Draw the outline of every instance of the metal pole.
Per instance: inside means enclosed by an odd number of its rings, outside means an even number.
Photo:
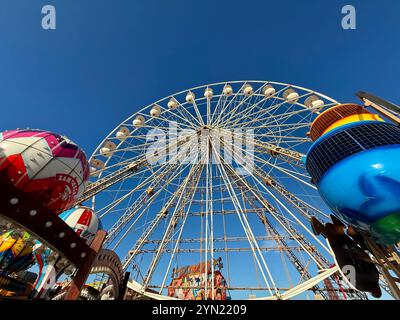
[[[90,246],[91,250],[87,256],[87,257],[81,268],[79,268],[70,285],[67,293],[63,300],[77,300],[90,272],[93,263],[95,259],[97,254],[101,249],[107,233],[103,230],[99,230],[96,235],[96,236]]]
[[[125,272],[124,278],[120,288],[120,292],[118,297],[117,300],[124,300],[125,298],[126,293],[127,289],[127,285],[129,280],[130,274],[130,272]]]
[[[400,123],[400,118],[398,117],[393,113],[388,111],[387,109],[391,110],[397,114],[400,112],[400,107],[390,102],[371,94],[366,92],[361,91],[355,94],[364,102],[365,107],[371,107],[386,117],[393,122],[399,125]]]

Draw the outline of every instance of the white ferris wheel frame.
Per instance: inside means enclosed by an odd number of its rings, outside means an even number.
[[[171,99],[189,92],[198,91],[198,90],[230,85],[241,85],[241,89],[236,94],[247,84],[255,84],[260,85],[260,90],[264,85],[280,86],[280,92],[289,88],[296,89],[306,93],[300,97],[315,95],[323,99],[333,105],[339,104],[339,102],[327,96],[316,91],[299,86],[280,82],[256,80],[232,81],[218,82],[210,84],[202,85],[180,91],[158,100],[142,108],[127,118],[115,127],[100,143],[94,151],[89,160],[90,161],[96,157],[104,144],[111,139],[115,139],[115,134],[118,130],[139,115],[150,118],[147,111],[155,105],[159,106],[163,103],[165,104]],[[283,294],[272,294],[269,296],[255,298],[259,300],[289,299],[313,287],[318,283],[339,271],[339,267],[336,264],[329,268],[323,269],[315,276],[290,289]],[[145,290],[145,286],[134,280],[128,281],[128,287],[136,292],[153,299],[162,300],[178,300],[177,298],[171,297],[161,294],[153,293]],[[311,232],[308,233],[323,246],[332,258],[334,255],[329,246],[329,244],[325,245]],[[188,106],[190,102],[180,102],[176,99],[178,104],[178,108]],[[310,109],[306,105],[297,101],[292,104],[297,105],[306,109]],[[280,100],[285,104],[285,99],[277,95],[272,98]],[[214,93],[214,98],[221,98],[223,93]],[[96,196],[92,197],[92,207],[95,208]],[[162,105],[163,111],[175,112]],[[105,168],[112,157],[112,156],[110,156],[104,163]],[[207,101],[206,97],[195,98],[196,101],[202,100]],[[116,147],[116,151],[122,145],[124,141],[121,141]],[[254,96],[258,95],[263,96],[263,94],[258,92],[254,92]],[[132,134],[139,129],[135,128],[129,133]],[[102,177],[102,172],[99,173],[98,179]],[[149,119],[145,119],[145,125]],[[284,203],[281,207],[285,208]],[[308,227],[302,226],[306,229]]]

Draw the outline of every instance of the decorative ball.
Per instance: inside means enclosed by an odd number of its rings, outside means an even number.
[[[9,183],[33,197],[39,201],[45,206],[57,214],[72,206],[83,193],[85,189],[89,176],[89,166],[84,153],[77,145],[65,137],[47,131],[26,129],[27,130],[13,130],[0,133],[0,179]]]
[[[98,230],[102,230],[102,225],[100,220],[96,214],[90,208],[81,206],[83,207],[73,208],[68,210],[60,214],[60,218],[64,220],[79,236],[85,240],[88,245],[90,245],[94,238]]]
[[[0,273],[7,274],[15,273],[20,271],[27,270],[34,262],[34,257],[32,251],[33,243],[29,234],[25,232],[20,232],[13,230],[9,230],[9,231],[0,235]]]
[[[395,243],[400,241],[400,165],[396,159],[400,159],[400,146],[383,146],[359,153],[343,160],[328,171],[319,183],[319,191],[326,202],[338,216],[352,224],[358,226],[362,229],[369,230],[384,243]]]

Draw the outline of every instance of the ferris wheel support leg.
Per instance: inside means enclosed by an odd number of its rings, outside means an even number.
[[[88,255],[84,263],[78,270],[71,283],[67,293],[64,298],[64,300],[77,300],[84,285],[91,270],[92,265],[95,259],[97,254],[101,249],[107,233],[103,230],[99,230],[96,235],[96,236],[91,244],[90,248],[92,249]]]

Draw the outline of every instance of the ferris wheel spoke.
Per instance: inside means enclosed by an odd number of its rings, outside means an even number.
[[[135,164],[142,164],[141,170],[136,171],[132,171],[131,175],[128,177],[134,177],[135,175],[143,173],[152,170],[145,158],[141,153],[141,155],[130,159],[119,162],[113,164],[98,170],[94,171],[92,174],[93,177],[98,176],[98,180],[89,184],[86,191],[90,190],[94,186],[97,184],[102,184],[111,177],[116,175],[115,170],[113,173],[112,169],[117,169],[116,172],[121,172],[127,170]],[[153,164],[153,168],[162,165],[160,164]],[[100,177],[99,175],[103,173],[107,175]],[[118,182],[122,180],[121,178]]]
[[[265,172],[261,174],[259,173],[263,170],[259,169],[255,163],[252,171],[259,175],[260,180],[261,179],[267,183],[274,183],[279,184],[272,177]],[[304,205],[304,202],[298,199],[292,194],[288,193],[288,191],[281,185],[277,186],[276,185],[276,189],[281,191],[283,195],[284,193],[286,197],[284,198],[293,200],[294,199],[300,203]],[[317,212],[326,217],[323,213],[317,210],[316,212]],[[242,160],[238,162],[243,164],[244,159],[242,157]],[[300,181],[300,182],[304,183],[304,181],[296,178],[296,180]],[[286,171],[282,171],[286,174],[290,174],[289,175],[291,174]],[[260,162],[265,163],[270,166],[270,163],[267,163],[263,161]],[[299,173],[298,174],[306,178],[309,178]],[[297,173],[298,172],[292,171],[289,172]],[[276,168],[281,168],[278,166],[276,166]]]
[[[131,223],[127,229],[119,239],[114,245],[113,249],[115,250],[127,236],[132,230],[140,220],[143,214],[149,209],[153,202],[156,198],[163,190],[161,187],[154,195],[151,200],[151,201],[146,204],[146,205],[136,217],[136,219]],[[190,165],[187,165],[187,166],[180,170],[178,173],[174,172],[176,174],[172,177],[168,179],[170,180],[165,182],[168,184],[169,183],[187,168]],[[164,205],[164,206],[160,213],[159,212],[159,216],[161,216],[165,215],[168,211],[168,205]],[[132,216],[128,216],[129,220],[128,223],[135,217],[131,215]],[[119,234],[122,231],[118,230]],[[158,220],[157,224],[160,222]],[[173,202],[172,204],[169,205],[173,205]],[[155,224],[154,229],[156,226]],[[153,229],[151,232],[154,231]]]
[[[199,125],[201,125],[201,124],[200,120],[192,115],[187,108],[178,101],[178,106],[176,109],[176,110],[182,117],[179,118],[181,119],[185,119],[185,123],[186,122],[193,128],[194,128]],[[190,119],[186,116],[187,114],[190,118]],[[193,122],[194,121],[196,122]]]
[[[154,194],[152,194],[152,189],[144,191],[128,209],[124,213],[117,221],[109,230],[105,243],[106,244],[111,244],[114,239],[122,232],[123,232],[125,228],[129,223],[141,210],[142,214],[153,202],[160,193],[161,193],[162,189],[160,189]],[[119,240],[115,245],[114,248],[115,249],[125,237],[129,231],[130,231],[134,224],[127,230],[127,231]],[[159,180],[153,185],[158,186],[159,184]],[[142,217],[140,213],[138,218]]]
[[[269,143],[258,140],[256,141],[250,141],[254,146],[266,151],[271,155],[279,158],[283,160],[288,162],[288,158],[295,161],[297,165],[302,165],[302,159],[305,155],[299,152],[295,151],[279,146]]]
[[[134,146],[128,146],[124,148],[120,148],[113,151],[113,155],[115,158],[124,159],[125,155],[126,154],[120,155],[118,154],[121,153],[126,153],[127,151],[131,153],[137,153],[137,158],[142,157],[143,157],[143,153],[142,155],[143,150],[145,150],[146,146],[148,146],[152,145],[153,142],[145,142],[141,144]],[[149,135],[149,137],[156,137],[159,135]],[[104,156],[100,153],[98,154],[94,155],[96,156]]]
[[[224,121],[219,125],[222,126],[230,126],[235,125],[241,121],[242,119],[246,119],[252,113],[255,108],[257,108],[261,109],[260,104],[262,108],[267,102],[270,97],[263,97],[263,98],[255,103],[251,104],[248,108],[245,108],[235,114],[233,114],[228,118],[224,119]]]
[[[259,178],[254,175],[249,169],[242,165],[242,167],[261,187],[263,189],[280,205],[280,207],[284,209],[312,238],[331,256],[332,256],[332,251],[325,246],[314,234],[307,226],[305,226],[303,222],[284,205],[265,185],[266,184],[259,180]],[[261,199],[259,195],[255,194],[253,190],[252,192],[260,201],[260,202],[264,203],[263,199]],[[310,255],[319,266],[320,262],[316,260],[315,259],[312,255]],[[308,250],[304,247],[305,251],[309,253],[309,248]],[[239,180],[240,178],[243,182],[243,178],[239,176]],[[264,177],[263,175],[262,178]]]
[[[225,113],[219,120],[217,124],[219,126],[224,126],[229,121],[233,121],[237,116],[242,114],[246,112],[250,112],[249,110],[257,107],[260,103],[264,104],[269,98],[259,93],[263,87],[259,87],[253,92],[249,93],[245,93],[246,86],[250,86],[252,91],[253,91],[252,85],[245,83],[240,89],[237,93],[236,98],[239,98],[239,100],[233,108]],[[261,99],[255,103],[251,102],[256,98],[261,97]]]
[[[137,214],[141,210],[145,204],[145,199],[150,197],[150,203],[147,204],[146,209],[163,190],[162,185],[167,182],[176,177],[183,171],[187,168],[186,167],[182,168],[178,166],[171,166],[170,169],[163,172],[159,175],[155,175],[151,181],[152,183],[149,188],[147,188],[145,192],[140,195],[135,202],[118,220],[110,229],[105,242],[110,242],[114,239],[122,232],[124,228]],[[142,209],[142,212],[135,221],[128,229],[122,237],[118,241],[114,248],[118,246],[130,231],[141,216],[144,212]],[[157,190],[155,194],[153,190]]]
[[[227,96],[223,94],[220,94],[217,102],[215,106],[211,116],[210,123],[214,123],[214,119],[216,114],[218,114],[218,110],[225,102],[227,98]],[[223,103],[222,100],[225,100]],[[227,85],[226,83],[225,86]]]
[[[222,117],[221,116],[220,122],[216,125],[220,126],[224,126],[226,121],[229,120],[230,120],[235,117],[236,113],[241,107],[250,100],[252,99],[252,95],[247,96],[243,93],[242,93],[237,97],[241,97],[242,99],[230,110],[228,110],[226,114]],[[260,90],[261,88],[257,89]]]
[[[300,105],[301,109],[286,113],[282,114],[275,115],[270,117],[269,120],[280,121],[280,122],[291,117],[295,115],[301,114],[305,112],[314,112],[320,109],[320,107],[309,107],[302,105]],[[325,108],[338,104],[336,103],[329,103],[324,105],[324,109]],[[269,124],[268,122],[267,125]]]
[[[207,98],[206,106],[207,110],[206,118],[207,120],[207,124],[210,124],[211,110],[211,98]]]
[[[322,256],[316,257],[312,245],[305,242],[298,234],[296,230],[292,227],[290,227],[286,220],[281,218],[277,214],[277,210],[265,199],[259,194],[255,193],[253,189],[248,187],[249,192],[251,192],[256,199],[268,210],[270,215],[284,228],[286,232],[292,236],[293,238],[320,268],[324,268],[324,265],[322,263]],[[294,218],[298,224],[302,226],[306,230],[309,235],[313,237],[330,256],[332,253],[296,216],[281,202],[268,190],[260,180],[253,176],[253,177],[269,194],[280,206],[282,208]],[[248,186],[242,177],[236,174],[239,181]],[[231,168],[231,172],[235,173],[235,170]]]
[[[298,143],[296,144],[306,143],[310,141],[309,139],[296,137],[294,136],[289,136],[275,135],[269,134],[271,135],[266,134],[261,137],[258,138],[265,138],[271,141],[278,142],[282,144],[285,143],[290,144]]]
[[[292,249],[288,245],[278,230],[270,223],[268,218],[263,214],[260,213],[259,216],[260,220],[265,226],[267,234],[272,234],[274,239],[278,245],[279,245],[286,249],[280,252],[283,253],[287,256],[289,260],[293,265],[296,270],[300,273],[299,286],[302,278],[310,279],[311,277],[307,270],[308,266],[304,266],[300,261]],[[242,192],[243,196],[250,205],[255,209],[258,208],[254,202],[257,199],[251,199],[251,197],[245,194],[250,192],[245,183],[240,184],[236,178],[235,183],[238,183],[238,187],[245,192]],[[313,291],[321,294],[325,297],[325,293],[315,284]],[[277,213],[276,209],[268,203],[268,208],[267,213],[274,210],[276,214]]]
[[[266,180],[268,186],[269,186],[277,192],[290,203],[308,220],[310,220],[312,216],[318,216],[324,220],[328,220],[331,218],[327,214],[307,203],[288,190],[285,186],[271,176],[265,176],[266,173],[259,169],[257,169],[257,176],[262,177],[267,177]]]
[[[186,128],[194,129],[197,125],[181,112],[185,111],[188,116],[198,123],[198,120],[181,104],[176,100],[178,106],[174,109],[164,108],[159,106],[162,110],[158,117],[153,117],[153,120],[162,123],[166,122],[166,125],[172,121],[181,129]],[[157,127],[163,129],[168,130],[168,127],[158,125]],[[151,128],[154,126],[153,122],[148,124]],[[143,116],[147,116],[142,113],[137,113]],[[183,123],[178,121],[178,119],[184,121]]]
[[[273,111],[280,107],[283,104],[276,104],[274,103],[278,100],[285,100],[282,98],[278,96],[287,89],[290,87],[288,86],[284,86],[276,92],[271,96],[266,97],[262,94],[263,98],[259,101],[262,102],[262,107],[267,102],[271,102],[270,106],[266,108],[260,107],[262,108],[259,108],[259,103],[254,103],[247,111],[246,109],[240,112],[233,116],[231,123],[237,124],[241,119],[245,119],[247,117],[251,115],[254,116],[259,114],[260,113],[268,113]],[[254,108],[257,108],[261,109],[257,112],[254,112]],[[239,118],[237,117],[242,114],[243,112],[245,115]],[[226,121],[224,124],[227,125]]]
[[[132,261],[132,260],[148,238],[153,232],[162,219],[164,219],[168,214],[168,210],[174,206],[176,201],[183,193],[194,172],[195,165],[192,165],[192,168],[190,172],[187,176],[184,181],[177,190],[168,201],[164,207],[161,211],[152,222],[145,231],[139,238],[131,250],[129,250],[128,254],[125,258],[123,262],[123,268],[125,271]]]
[[[264,272],[264,268],[267,273],[270,280],[275,291],[275,295],[279,296],[279,292],[275,284],[274,280],[267,264],[261,251],[257,241],[254,236],[246,216],[233,188],[228,175],[223,165],[220,162],[217,166],[227,186],[228,192],[234,205],[241,223],[253,252],[258,252],[259,258],[256,256],[257,263],[263,276],[265,282],[271,295],[273,294],[270,287],[269,281],[268,281]],[[215,154],[219,159],[223,161],[219,153],[215,148],[211,141],[211,145]],[[261,266],[259,259],[261,259],[263,266]]]
[[[306,108],[302,108],[302,109],[294,111],[284,113],[284,115],[275,115],[265,114],[264,117],[257,117],[256,114],[252,115],[252,116],[251,120],[239,122],[237,124],[233,125],[229,125],[229,122],[226,126],[226,128],[231,129],[237,128],[240,127],[249,127],[250,124],[259,123],[263,123],[261,122],[265,120],[264,125],[268,127],[271,123],[271,121],[273,121],[272,123],[279,123],[283,120],[295,115],[301,114],[303,112],[310,111]],[[286,104],[286,102],[282,102],[279,106]],[[240,120],[244,120],[247,118],[244,118]]]
[[[199,108],[198,108],[196,100],[194,100],[193,103],[193,107],[195,111],[197,118],[198,118],[197,121],[200,125],[200,126],[204,126],[205,125],[204,122],[203,118],[200,113]]]
[[[275,165],[270,162],[255,155],[253,155],[254,159],[271,167],[286,174],[295,179],[301,182],[311,188],[316,190],[316,186],[312,184],[305,181],[299,177],[296,175],[298,175],[304,178],[311,179],[308,175],[305,175],[296,171],[294,171]],[[238,145],[229,145],[228,143],[227,147],[230,148],[237,149],[239,150],[235,152],[237,156],[237,158],[241,159],[241,161],[245,161],[245,159],[238,153],[246,153],[246,150],[245,150]],[[285,149],[281,149],[281,154],[284,154]],[[222,145],[226,146],[226,144],[222,140]],[[275,152],[277,148],[276,147],[273,151]],[[282,160],[287,160],[284,158],[282,158]],[[262,143],[258,145],[262,146]],[[269,145],[267,148],[271,148]]]
[[[285,101],[279,104],[273,104],[278,99],[275,95],[271,97],[266,97],[263,95],[259,95],[263,97],[257,102],[253,104],[250,104],[250,108],[246,108],[241,111],[236,113],[232,113],[229,118],[225,117],[224,121],[219,124],[221,126],[227,126],[227,127],[231,126],[240,125],[240,121],[247,118],[251,116],[253,117],[259,114],[264,114],[268,115],[270,111],[278,108],[285,103]],[[270,102],[272,98],[274,99],[271,106],[264,108],[263,107],[266,103]],[[258,111],[254,112],[255,108],[261,109]]]
[[[186,222],[188,216],[192,205],[192,201],[189,201],[188,209],[187,209],[182,220],[183,220],[180,227],[178,236],[172,253],[165,273],[164,276],[162,283],[159,290],[159,294],[161,294],[165,285],[166,280],[169,273],[170,267],[171,269],[172,262],[176,254],[182,237],[182,233],[184,229]],[[195,190],[193,190],[191,200],[193,200],[193,199],[195,195]],[[197,180],[196,187],[197,187],[199,180],[198,178]],[[201,171],[200,173],[199,177],[201,175]]]
[[[214,203],[213,194],[213,169],[211,160],[209,156],[207,168],[209,170],[207,175],[210,177],[209,180],[208,187],[209,185],[208,192],[208,200],[209,198],[208,205],[208,209],[206,212],[206,216],[209,216],[210,224],[210,247],[211,269],[211,286],[212,298],[214,301],[215,297],[215,276],[214,253],[214,218],[213,201]],[[210,144],[209,147],[209,155],[212,150],[210,150]]]
[[[290,124],[286,123],[290,118],[287,119],[282,122],[281,121],[282,127],[271,127],[274,129],[273,132],[279,132],[279,136],[280,134],[283,140],[285,138],[291,135],[295,135],[298,139],[299,133],[298,129],[308,128],[311,122],[312,122],[311,115],[312,114],[305,114],[305,115],[301,117],[296,119],[295,126],[292,121]],[[309,141],[309,138],[304,133],[304,139]]]
[[[211,141],[208,137],[207,145],[205,149],[206,151],[206,178],[205,185],[206,183],[205,202],[205,243],[204,258],[205,264],[207,267],[208,257],[210,253],[211,277],[211,285],[212,299],[214,299],[214,241],[213,206],[213,200],[212,193],[213,189],[212,184],[212,168],[210,168],[212,155],[211,157],[212,150],[210,147]],[[208,275],[208,268],[206,267],[204,271],[206,278]],[[205,292],[208,293],[208,284],[206,281],[205,286]]]
[[[174,130],[179,131],[177,130],[188,131],[195,131],[197,127],[196,126],[193,122],[187,125],[180,122],[175,118],[177,117],[171,117],[168,121],[166,120],[165,126],[162,128],[161,129],[165,131],[163,132],[170,132],[170,130]]]
[[[193,104],[193,108],[195,111],[197,118],[192,115],[185,106],[178,102],[178,107],[177,109],[183,117],[185,117],[187,123],[191,123],[191,125],[194,129],[196,126],[202,125],[203,123],[201,118],[199,118],[200,113],[198,112],[197,105]],[[195,123],[184,116],[182,112],[180,111],[183,111],[190,116],[191,119],[195,121]]]
[[[242,92],[241,93],[242,100],[239,101],[234,108],[231,109],[229,113],[223,116],[218,124],[221,126],[225,125],[225,122],[227,119],[232,120],[238,116],[239,115],[245,112],[252,112],[249,110],[251,110],[256,107],[261,103],[264,103],[268,98],[263,95],[259,94],[262,89],[262,87],[261,86],[256,89],[252,94],[247,95],[243,92],[246,85],[248,85],[246,82],[238,92]],[[262,97],[259,102],[253,103],[250,102],[254,96],[260,96]],[[241,111],[237,111],[246,103],[247,103],[251,106],[249,108],[245,108]]]
[[[232,102],[236,101],[237,98],[240,97],[240,93],[241,93],[245,85],[245,84],[246,83],[242,84],[240,88],[230,99],[228,103],[225,103],[228,101],[228,97],[225,101],[224,105],[215,122],[214,125],[218,126],[223,119],[225,117],[229,107],[232,103]]]
[[[278,122],[280,122],[293,116],[301,114],[305,112],[311,112],[320,108],[318,107],[309,107],[299,104],[295,103],[297,104],[289,104],[289,106],[298,106],[301,108],[290,112],[286,112],[282,114],[272,115],[267,114],[265,115],[265,120],[269,120],[265,123],[265,127],[271,124],[271,121]],[[236,127],[239,126],[248,126],[248,125],[253,123],[258,122],[264,118],[259,118],[258,119],[257,114],[253,114],[253,120],[245,121],[241,122],[237,124]],[[287,101],[283,101],[281,104],[277,104],[278,107],[287,103]],[[329,105],[333,105],[334,103],[330,104],[325,105],[325,107],[328,107]],[[227,127],[230,128],[234,128],[235,126],[234,126],[232,127]]]
[[[301,173],[297,171],[293,171],[289,169],[284,168],[281,166],[276,165],[268,161],[257,156],[254,156],[254,160],[264,164],[277,170],[300,182],[310,188],[314,190],[317,190],[316,186],[302,179],[303,178],[307,178],[305,179],[311,180],[311,178],[307,175]],[[238,154],[237,158],[238,157],[237,159],[243,159],[239,161],[241,162],[247,160],[243,158],[241,158]],[[245,151],[239,147],[235,146],[237,148],[239,148],[242,152],[246,152]]]
[[[147,141],[150,138],[160,138],[162,143],[161,144],[154,152],[159,152],[166,151],[166,155],[172,147],[180,146],[185,143],[186,143],[184,139],[189,138],[195,135],[197,131],[189,129],[191,130],[187,129],[182,131],[184,133],[180,136],[179,137],[177,133],[172,134],[174,135],[168,137],[168,141],[164,131],[160,131],[157,133],[152,135],[147,133],[145,137]],[[151,146],[154,142],[154,140],[152,140],[149,142],[144,143],[137,147],[141,147],[143,151],[148,151],[144,148],[147,146]],[[130,151],[129,147],[127,150]]]
[[[265,184],[255,177],[252,172],[248,170],[245,166],[242,165],[243,169],[247,171],[249,175],[251,175],[253,178],[272,198],[293,217],[300,226],[302,226],[309,235],[314,238],[314,240],[318,242],[325,251],[332,255],[332,252],[323,244],[321,242],[313,233],[313,232],[308,229],[286,206],[276,198],[274,194],[269,191],[268,188],[266,188]],[[252,189],[250,190],[254,195],[254,196],[258,198],[260,202],[265,204],[266,203],[266,208],[270,207],[270,205],[264,200],[260,199],[260,195],[257,195]],[[236,175],[238,179],[239,179],[243,181],[243,178],[238,175],[237,174],[234,170],[235,169],[231,169]],[[263,180],[265,177],[265,173],[264,173],[259,176]],[[311,256],[317,264],[317,266],[320,262]],[[276,214],[273,214],[274,218],[276,218]],[[283,226],[282,222],[278,219],[278,220],[282,225]],[[307,250],[303,245],[303,249]],[[290,231],[286,229],[286,232],[287,230],[290,234]]]
[[[175,207],[161,241],[157,250],[151,262],[145,277],[143,287],[145,290],[151,280],[153,273],[160,258],[161,254],[164,249],[166,245],[170,240],[171,236],[177,225],[179,218],[182,222],[187,215],[183,214],[184,210],[186,206],[193,198],[195,187],[199,181],[198,179],[201,174],[204,165],[194,165],[188,175],[191,179],[187,179],[184,183],[184,188],[180,194],[177,200]]]
[[[222,106],[219,108],[221,109],[213,123],[213,125],[218,125],[221,118],[233,100],[234,101],[238,96],[240,91],[243,88],[244,84],[241,87],[233,96],[224,94],[225,97]],[[216,111],[215,109],[214,114]]]
[[[148,161],[148,155],[146,154],[145,156],[141,156],[142,159],[128,164],[124,167],[115,172],[112,173],[93,183],[88,186],[83,197],[78,201],[82,202],[92,198],[95,194],[108,188],[116,183],[121,181],[132,176],[146,165]],[[183,145],[188,144],[193,144],[193,141],[184,139],[177,139],[173,143],[169,143],[168,147],[162,146],[157,149],[153,150],[153,152],[165,152],[166,156],[172,148],[185,146]],[[177,154],[166,163],[172,163],[178,159]],[[185,138],[190,137],[190,135]]]
[[[274,116],[270,113],[276,110],[277,110],[281,107],[286,105],[288,107],[296,106],[299,105],[303,107],[303,108],[307,108],[306,107],[296,103],[291,103],[276,94],[274,96],[274,102],[271,106],[264,109],[260,109],[259,111],[255,112],[246,112],[245,114],[240,117],[237,117],[242,113],[233,114],[232,116],[234,121],[233,124],[236,125],[242,125],[242,123],[247,123],[245,122],[240,122],[243,120],[250,117],[256,120],[257,122],[259,114],[260,115],[264,115],[266,118],[270,118]],[[305,97],[310,94],[308,93],[300,97],[301,98]],[[228,126],[231,124],[227,123],[224,123],[224,125]],[[280,101],[281,102],[275,104],[276,100]],[[253,107],[258,107],[258,105],[253,105]],[[280,92],[282,91],[288,88],[283,88],[285,89],[280,90]],[[264,96],[261,101],[265,100]],[[246,108],[245,111],[247,111]]]
[[[173,156],[170,160],[160,164],[153,164],[152,169],[148,164],[147,167],[146,171],[151,171],[152,175],[152,176],[148,177],[144,182],[140,183],[138,187],[132,190],[133,191],[143,186],[147,183],[149,182],[153,182],[159,180],[165,173],[166,172],[162,173],[161,171],[167,169],[167,174],[171,167],[175,162],[178,158],[178,155]],[[106,208],[110,207],[109,206],[108,204],[105,208]],[[160,172],[160,176],[156,175]],[[100,184],[104,184],[101,181]],[[157,168],[157,170],[154,169]],[[102,211],[101,209],[100,212]]]
[[[147,170],[152,172],[153,174],[145,179],[145,180],[139,183],[136,187],[129,190],[126,194],[121,197],[117,199],[115,199],[110,203],[104,207],[98,210],[98,214],[102,214],[99,216],[102,218],[109,213],[113,208],[119,204],[128,197],[130,196],[135,192],[141,189],[145,188],[145,186],[150,184],[153,183],[159,179],[158,173],[162,176],[162,170],[165,170],[169,171],[171,166],[172,165],[168,162],[167,162],[162,165],[155,171],[151,170],[149,166]]]
[[[288,132],[293,131],[298,129],[305,128],[309,126],[309,122],[305,123],[300,123],[292,124],[284,125],[286,124],[278,125],[270,125],[266,128],[270,129],[279,128],[279,133],[290,131]],[[254,130],[258,129],[262,129],[266,127],[265,124],[260,123],[259,125],[255,126],[243,126],[246,130],[250,129]],[[272,136],[272,133],[274,133],[273,129],[271,133],[260,134],[261,137],[265,137]],[[299,138],[298,136],[293,138],[298,139],[302,139],[305,141],[309,141],[309,139],[307,138]],[[286,129],[281,129],[284,128]],[[281,136],[284,137],[286,136]]]

